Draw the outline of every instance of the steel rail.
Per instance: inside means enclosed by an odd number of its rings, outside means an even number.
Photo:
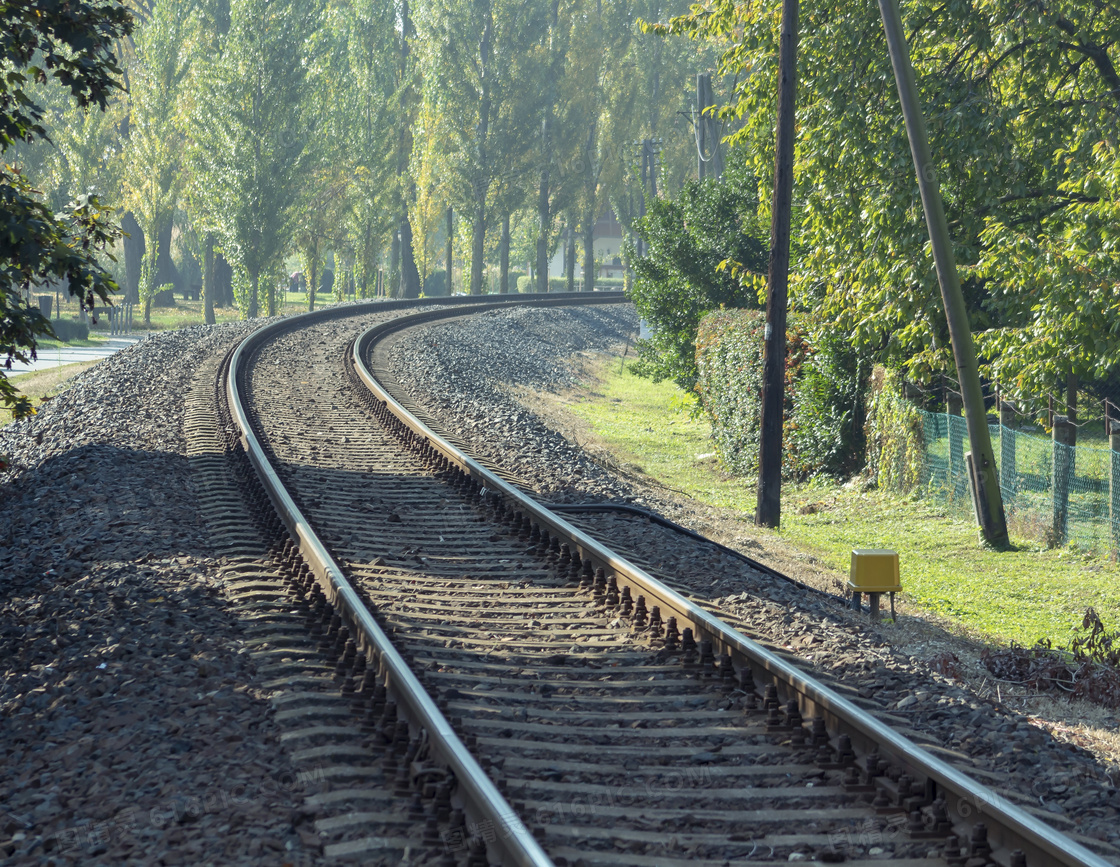
[[[256,347],[280,333],[305,325],[347,316],[417,305],[393,303],[330,309],[274,322],[249,335],[234,351],[226,384],[229,406],[247,454],[273,504],[299,549],[326,589],[328,596],[364,639],[363,651],[372,651],[372,662],[379,664],[387,689],[394,693],[399,707],[415,726],[424,730],[437,756],[452,771],[468,816],[479,823],[488,822],[496,831],[494,844],[504,864],[526,867],[554,867],[549,858],[461,740],[372,615],[282,483],[252,425],[243,398],[242,378],[246,373],[242,363]],[[495,302],[485,296],[464,307],[473,311],[498,307],[521,300]],[[607,292],[590,298],[603,303]],[[549,302],[565,303],[554,297]],[[568,298],[568,304],[581,300]]]
[[[996,822],[987,828],[994,854],[1007,864],[1011,851],[1022,850],[1029,865],[1062,865],[1066,867],[1114,867],[1106,860],[921,748],[830,688],[819,683],[760,644],[734,630],[515,488],[440,436],[400,404],[371,372],[364,359],[377,341],[393,332],[458,314],[448,311],[433,311],[400,318],[368,329],[353,343],[353,360],[356,372],[373,394],[408,428],[428,440],[430,446],[484,487],[483,495],[498,494],[549,532],[564,538],[581,557],[614,572],[620,588],[627,583],[651,597],[662,609],[662,618],[672,615],[710,638],[718,650],[731,656],[738,665],[748,664],[753,674],[768,674],[786,697],[798,699],[803,716],[822,715],[831,730],[848,734],[864,751],[875,747],[895,760],[913,777],[927,780],[926,795],[944,797],[956,834],[967,842],[975,820],[986,817]]]

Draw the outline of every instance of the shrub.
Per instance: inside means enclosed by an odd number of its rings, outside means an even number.
[[[866,422],[867,452],[867,464],[870,475],[880,487],[899,492],[907,492],[921,483],[925,452],[923,419],[920,412],[913,404],[899,396],[902,378],[899,371],[876,367],[872,375]]]
[[[647,243],[647,252],[639,258],[629,240],[626,244],[636,277],[630,295],[641,318],[650,326],[651,336],[637,342],[639,361],[634,370],[655,380],[670,379],[686,390],[694,390],[697,379],[696,352],[697,327],[704,315],[723,306],[739,308],[758,307],[752,275],[766,272],[769,244],[756,216],[758,207],[755,179],[741,170],[729,173],[722,183],[710,181],[687,183],[675,199],[651,199],[648,213],[635,223],[636,233]]]
[[[725,467],[732,473],[749,474],[756,471],[759,441],[759,415],[762,378],[762,331],[765,317],[758,311],[724,310],[709,315],[700,320],[695,341],[695,356],[698,373],[695,389],[711,424],[713,441]]]
[[[442,269],[438,269],[431,272],[424,281],[423,290],[424,297],[441,297],[447,295],[446,276],[446,272]]]
[[[89,335],[89,327],[87,323],[69,319],[59,319],[61,320],[52,321],[51,325],[55,335],[60,341],[67,342],[83,340],[87,340]]]
[[[806,315],[792,314],[787,324],[788,343],[783,426],[783,474],[788,478],[802,479],[819,474],[845,478],[860,467],[864,450],[863,399],[865,388],[857,354],[841,336],[824,331],[812,337],[814,321]],[[760,310],[722,310],[701,319],[696,340],[696,362],[699,374],[696,389],[702,405],[711,422],[713,439],[724,465],[735,474],[751,474],[757,471],[765,318]]]
[[[792,419],[786,424],[787,458],[792,474],[799,478],[822,474],[838,478],[848,478],[862,468],[866,452],[865,409],[869,364],[863,360],[846,335],[821,322],[802,319],[810,327],[811,335],[804,342],[801,361],[792,380],[787,374],[787,389],[792,397]]]
[[[528,293],[533,291],[532,282],[530,277],[524,275],[518,277],[516,283],[516,291],[519,293]]]

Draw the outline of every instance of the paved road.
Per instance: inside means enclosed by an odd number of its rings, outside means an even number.
[[[96,361],[107,357],[118,351],[134,344],[144,337],[137,335],[111,337],[99,346],[77,347],[52,347],[39,349],[37,360],[29,364],[13,363],[10,375],[42,370],[78,362]]]

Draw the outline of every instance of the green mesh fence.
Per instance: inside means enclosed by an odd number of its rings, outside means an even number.
[[[1043,436],[1018,431],[996,424],[989,426],[1009,529],[1014,533],[1049,545],[1066,543],[1104,553],[1115,550],[1117,533],[1111,527],[1110,502],[1111,449],[1104,447],[1084,446],[1070,447]],[[922,419],[924,454],[920,458],[919,480],[927,496],[941,502],[949,512],[972,519],[973,509],[963,454],[970,450],[964,417],[917,410]]]

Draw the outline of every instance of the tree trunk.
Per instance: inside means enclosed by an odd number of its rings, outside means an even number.
[[[453,264],[453,209],[449,207],[447,213],[446,261],[446,289],[449,296],[453,294],[452,276]]]
[[[470,285],[470,295],[482,295],[482,283],[484,262],[485,216],[485,199],[477,203],[472,229],[472,251]]]
[[[400,241],[399,232],[393,232],[391,241],[390,252],[389,276],[388,286],[392,288],[386,291],[386,295],[390,297],[397,297],[397,292],[399,288],[400,272]]]
[[[565,241],[566,292],[575,292],[575,269],[576,247],[575,231],[571,221],[571,215],[569,215]]]
[[[234,306],[234,302],[232,286],[232,267],[220,252],[215,254],[215,304],[226,308]]]
[[[259,295],[260,273],[254,270],[250,272],[250,283],[251,281],[247,318],[254,319],[258,317],[259,313]]]
[[[314,310],[318,290],[321,278],[320,269],[320,239],[311,239],[303,251],[304,278],[307,284],[308,300],[308,308],[309,312]]]
[[[415,261],[413,249],[413,239],[410,220],[406,213],[401,225],[401,272],[400,297],[407,299],[414,299],[420,296],[421,289],[419,273]]]
[[[178,269],[171,256],[170,249],[173,221],[169,218],[159,231],[156,266],[156,287],[171,283],[174,292],[181,292],[183,288],[183,281]]]
[[[509,257],[510,235],[510,217],[508,214],[503,217],[501,233],[499,257],[500,258],[499,287],[500,294],[509,294]]]
[[[204,242],[203,269],[203,296],[204,320],[206,324],[211,325],[217,323],[214,312],[215,278],[215,263],[214,240],[212,234],[207,234]]]
[[[594,291],[595,279],[594,246],[594,239],[595,219],[589,211],[583,222],[583,260],[584,280],[583,291],[589,292]]]
[[[546,160],[542,169],[539,188],[538,207],[538,214],[540,225],[536,249],[537,293],[548,293],[548,239],[551,220],[550,209],[549,184],[549,168]],[[542,125],[542,147],[547,156],[549,144],[549,120],[546,118]]]
[[[146,247],[144,234],[133,213],[129,211],[123,214],[121,221],[121,229],[129,235],[123,239],[125,263],[125,301],[135,303],[140,300],[139,288],[142,260]]]

